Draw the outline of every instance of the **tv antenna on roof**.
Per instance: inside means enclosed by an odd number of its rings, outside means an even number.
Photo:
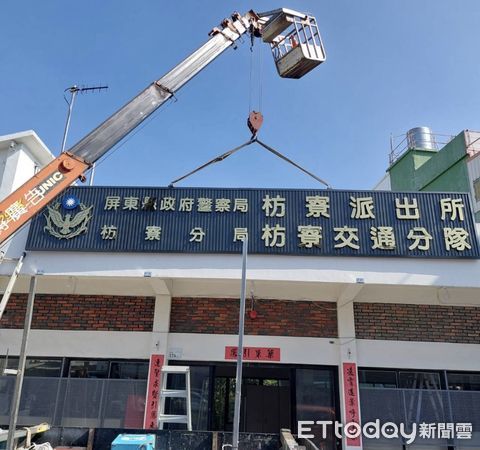
[[[73,85],[72,87],[66,88],[64,92],[70,92],[71,96],[69,102],[64,93],[64,99],[69,106],[67,116],[62,142],[61,150],[62,154],[65,150],[66,143],[71,120],[71,117],[76,96],[79,93],[86,93],[91,92],[93,93],[108,89],[108,85],[86,86],[81,86]],[[89,185],[91,186],[93,183],[94,174],[95,170],[95,162],[91,168]]]
[[[71,117],[76,96],[78,93],[99,92],[108,89],[108,85],[101,85],[88,87],[86,86],[80,86],[74,85],[64,90],[65,94],[67,91],[71,93],[70,101],[66,98],[64,93],[64,98],[69,107],[68,109],[67,118],[66,122],[62,141],[61,152],[64,153],[65,149],[67,137],[70,125]]]

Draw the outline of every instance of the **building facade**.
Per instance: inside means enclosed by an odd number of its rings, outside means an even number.
[[[155,426],[157,392],[149,382],[155,377],[156,364],[191,366],[193,428],[197,430],[232,430],[242,239],[248,232],[249,248],[241,431],[276,432],[283,427],[298,431],[298,421],[305,422],[320,449],[403,449],[407,443],[401,437],[384,440],[351,438],[338,441],[331,426],[323,439],[321,425],[308,425],[309,421],[335,421],[363,423],[373,420],[397,423],[455,424],[450,436],[447,425],[442,435],[438,427],[430,437],[419,437],[407,448],[447,450],[480,447],[480,328],[480,290],[478,233],[467,194],[269,189],[183,189],[127,187],[73,187],[34,219],[27,235],[21,233],[8,249],[0,270],[4,287],[22,250],[28,250],[23,269],[0,325],[0,356],[13,369],[19,352],[30,277],[38,278],[19,424],[24,425],[44,421],[63,426],[138,428]],[[0,426],[7,424],[14,379],[0,376]],[[184,406],[172,401],[167,407],[174,413]]]

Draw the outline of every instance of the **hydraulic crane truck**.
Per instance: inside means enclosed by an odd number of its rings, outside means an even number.
[[[210,38],[206,43],[163,76],[154,82],[68,150],[62,153],[19,188],[0,202],[0,246],[44,207],[73,183],[76,179],[85,180],[85,173],[91,166],[163,104],[174,96],[176,92],[229,47],[236,47],[236,43],[245,35],[250,35],[252,40],[257,37],[270,45],[279,76],[286,78],[300,78],[325,60],[326,56],[316,20],[313,16],[288,9],[283,8],[262,13],[249,12],[242,16],[236,12],[228,19],[223,20],[220,26],[213,28],[209,34]]]

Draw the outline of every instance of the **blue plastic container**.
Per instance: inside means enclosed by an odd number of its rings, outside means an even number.
[[[151,434],[138,435],[130,434],[119,434],[111,444],[111,450],[155,450],[155,435]]]

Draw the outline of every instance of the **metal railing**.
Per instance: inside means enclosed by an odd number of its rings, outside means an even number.
[[[376,388],[360,388],[362,423],[373,422],[378,419],[381,423],[392,422],[398,425],[404,423],[407,430],[412,430],[412,424],[417,424],[417,442],[427,446],[450,445],[454,446],[461,444],[462,448],[480,448],[480,391],[457,391],[428,389],[398,389]],[[441,439],[423,439],[418,437],[418,428],[421,423],[431,424],[462,423],[472,424],[473,432],[472,439],[453,440]]]
[[[396,136],[391,135],[390,139],[390,143],[389,164],[391,165],[397,160],[408,150],[412,148],[412,147],[408,132],[400,135]],[[451,135],[434,133],[430,133],[430,138],[435,150],[439,150],[451,141],[455,136]]]
[[[279,35],[271,45],[272,53],[276,62],[299,45],[304,45],[307,57],[320,59],[324,57],[324,51],[318,27],[315,18],[311,17],[307,17],[306,19],[301,19],[297,17],[292,17],[292,26],[287,29],[285,35]]]
[[[19,414],[18,425],[25,426],[46,422],[54,426],[110,428],[114,427],[127,428],[142,428],[145,404],[146,380],[65,378],[41,377],[25,377],[22,392]],[[14,387],[15,377],[3,376],[0,380],[0,427],[9,423],[10,408]]]

